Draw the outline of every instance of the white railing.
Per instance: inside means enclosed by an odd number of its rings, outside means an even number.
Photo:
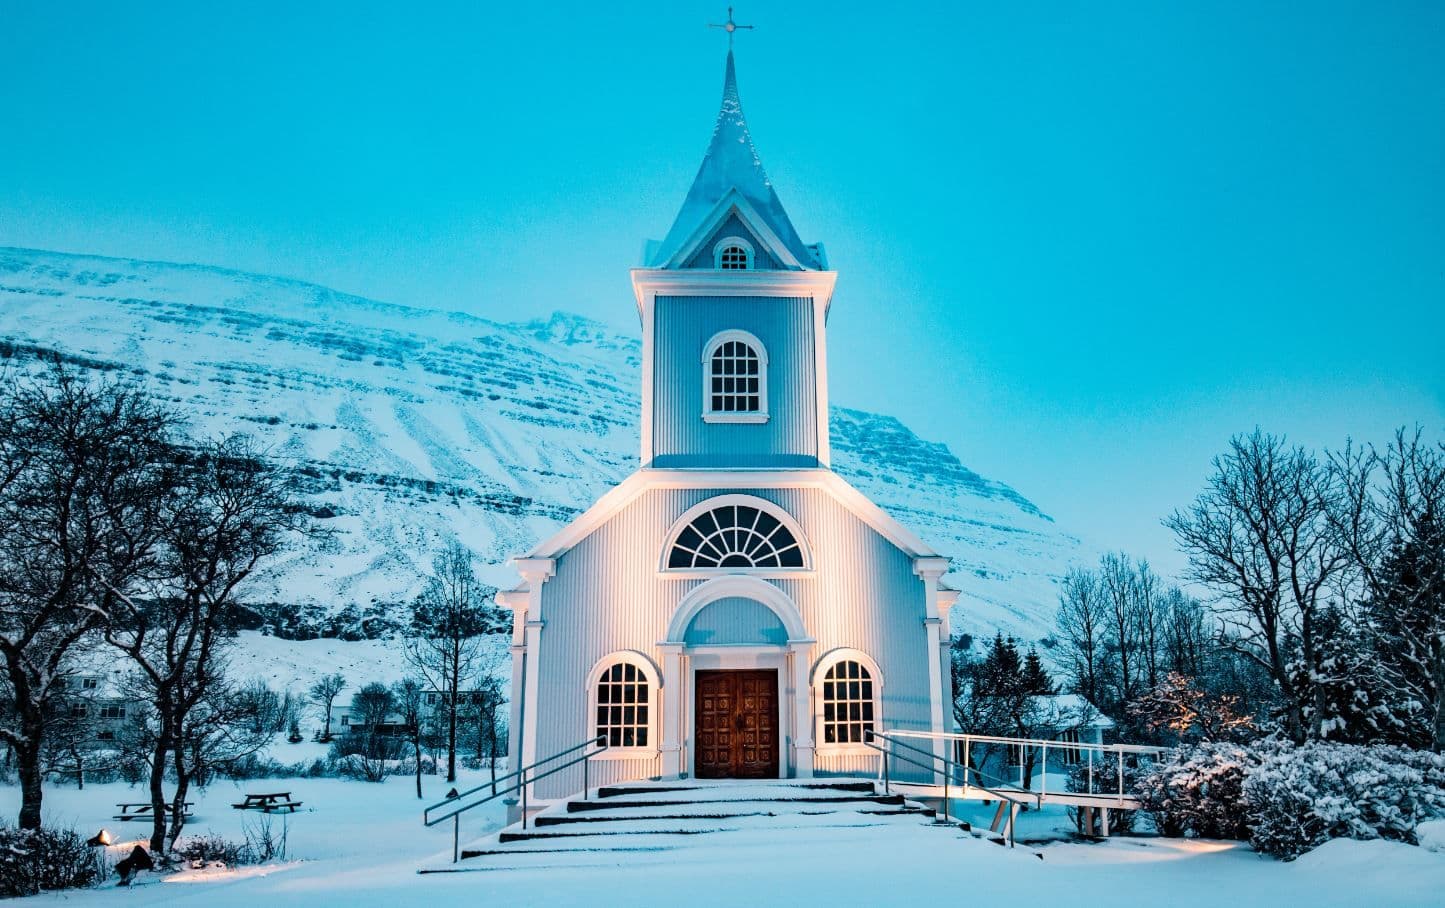
[[[890,730],[883,733],[891,737],[922,739],[951,742],[951,760],[965,767],[972,766],[970,758],[976,745],[989,746],[1004,745],[1006,755],[1014,747],[1020,753],[1018,789],[1030,791],[1042,797],[1048,796],[1048,752],[1067,753],[1075,765],[1087,765],[1089,785],[1088,792],[1055,792],[1059,794],[1086,794],[1115,798],[1121,800],[1135,796],[1125,791],[1125,764],[1128,756],[1152,758],[1165,751],[1162,747],[1125,744],[1103,744],[1045,739],[1035,739],[956,733],[942,733]],[[1030,749],[1040,751],[1039,765],[1042,769],[1039,789],[1035,792],[1028,788],[1028,781],[1025,777],[1028,761],[1022,757]],[[1113,792],[1096,791],[1096,781],[1106,767],[1113,771],[1117,784]]]

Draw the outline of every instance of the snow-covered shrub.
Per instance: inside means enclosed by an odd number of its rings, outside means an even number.
[[[225,866],[232,867],[254,862],[251,850],[245,843],[231,841],[217,835],[185,836],[174,849],[177,855],[193,867],[203,866],[219,862]]]
[[[1421,821],[1445,816],[1445,755],[1391,746],[1312,743],[1294,748],[1280,747],[1264,754],[1263,761],[1249,772],[1242,788],[1251,824],[1251,843],[1257,851],[1289,860],[1332,838],[1387,839],[1416,843],[1416,828]]]
[[[1259,765],[1263,755],[1257,750],[1231,743],[1201,743],[1172,750],[1140,776],[1137,789],[1160,834],[1168,836],[1190,835],[1203,838],[1244,839],[1249,835],[1247,812],[1243,794],[1244,782],[1252,767]]]
[[[48,828],[36,831],[0,826],[0,898],[18,897],[37,894],[41,892],[93,886],[100,882],[104,871],[97,849],[87,844],[85,838],[73,830]]]

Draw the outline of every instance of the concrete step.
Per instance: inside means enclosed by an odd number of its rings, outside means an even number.
[[[692,817],[679,820],[631,820],[617,827],[557,827],[535,828],[529,831],[505,831],[498,834],[498,844],[572,838],[630,838],[637,835],[690,837],[750,829],[862,828],[892,825],[895,821],[906,820],[915,826],[921,818],[913,814],[902,814],[890,816],[830,815],[821,816],[797,815],[789,818],[790,822],[778,823],[775,817],[741,817],[718,819]],[[818,822],[800,822],[812,818]]]
[[[789,780],[760,780],[744,782],[725,780],[717,781],[696,780],[671,783],[631,783],[597,788],[596,798],[604,798],[710,790],[725,790],[741,788],[762,787],[803,792],[818,791],[874,792],[876,788],[873,782],[855,780],[794,782]]]
[[[569,813],[616,810],[624,808],[654,808],[687,805],[761,803],[788,805],[867,803],[881,805],[901,805],[907,802],[903,795],[883,795],[841,792],[836,794],[810,793],[795,794],[781,789],[776,796],[720,797],[707,796],[710,792],[698,792],[704,796],[690,797],[680,794],[665,798],[627,797],[614,796],[605,800],[576,800],[567,802],[566,809]]]
[[[933,809],[917,805],[904,804],[874,807],[843,804],[819,804],[816,809],[806,809],[807,803],[785,805],[774,802],[709,802],[701,804],[687,804],[630,806],[624,809],[602,809],[570,812],[566,814],[543,814],[533,818],[533,825],[540,827],[585,823],[614,823],[642,819],[729,819],[748,816],[783,817],[797,815],[851,814],[876,816],[915,815],[931,818],[936,815]]]

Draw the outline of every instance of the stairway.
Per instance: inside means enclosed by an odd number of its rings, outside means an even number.
[[[851,779],[809,780],[635,782],[596,789],[591,798],[576,798],[553,805],[533,818],[525,829],[518,823],[462,847],[460,864],[447,866],[448,870],[499,869],[503,866],[549,866],[596,859],[607,854],[663,852],[722,845],[725,833],[767,833],[773,830],[846,829],[933,824],[936,812],[899,794],[883,795],[872,781]]]

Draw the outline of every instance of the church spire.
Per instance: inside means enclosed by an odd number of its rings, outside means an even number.
[[[655,266],[665,264],[690,240],[728,194],[735,190],[805,269],[821,267],[816,252],[801,241],[766,174],[747,127],[738,90],[733,50],[727,53],[722,101],[709,147],[679,214],[650,264]]]

